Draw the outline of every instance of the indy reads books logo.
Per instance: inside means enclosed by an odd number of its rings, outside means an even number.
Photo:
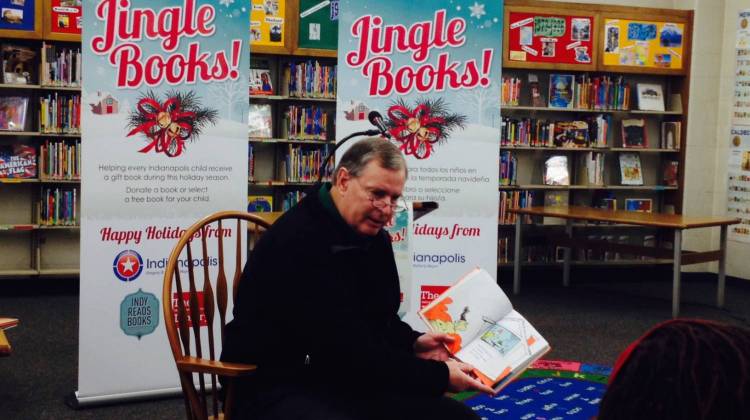
[[[455,340],[448,350],[459,360],[474,366],[476,375],[482,382],[499,390],[520,374],[534,361],[550,350],[549,344],[522,315],[514,310],[510,301],[486,270],[475,268],[418,313],[433,332],[450,334]]]

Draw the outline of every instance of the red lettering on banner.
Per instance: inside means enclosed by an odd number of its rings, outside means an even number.
[[[422,285],[420,291],[420,310],[426,306],[441,295],[443,292],[449,288],[449,286],[438,286]]]
[[[109,55],[109,63],[117,69],[117,87],[138,88],[143,84],[154,86],[164,81],[171,85],[186,83],[235,80],[239,77],[239,64],[242,51],[243,39],[233,39],[228,58],[227,51],[202,52],[198,40],[189,44],[186,53],[156,54],[145,57],[138,42],[145,38],[151,40],[160,40],[164,53],[171,53],[178,49],[183,38],[193,38],[197,36],[212,36],[215,32],[214,19],[217,13],[212,5],[204,4],[196,9],[196,0],[184,0],[183,5],[166,7],[158,11],[148,8],[131,8],[130,0],[102,0],[96,8],[96,17],[105,22],[104,35],[92,37],[91,46],[94,53],[101,55]]]
[[[464,34],[467,24],[463,18],[453,18],[446,22],[446,9],[436,10],[432,21],[416,22],[408,28],[401,24],[384,25],[382,17],[374,15],[363,15],[350,26],[350,35],[359,40],[356,50],[348,52],[345,57],[347,64],[353,68],[360,68],[363,75],[370,79],[369,95],[383,97],[396,93],[401,95],[409,93],[415,90],[420,93],[437,92],[447,89],[455,90],[489,86],[491,82],[489,77],[493,56],[493,49],[483,49],[480,64],[475,58],[464,62],[451,61],[449,52],[442,52],[437,58],[437,65],[423,64],[429,57],[431,50],[462,46],[466,41]],[[407,65],[395,68],[392,60],[388,56],[395,52],[405,53],[410,52],[415,65]]]
[[[208,324],[205,312],[204,293],[201,291],[195,293],[198,301],[199,317],[199,327],[207,326]],[[182,300],[184,305],[187,322],[192,326],[190,303],[190,292],[182,292]],[[179,306],[178,298],[180,294],[176,293],[173,293],[172,300],[172,310],[177,329],[181,326],[178,318]]]

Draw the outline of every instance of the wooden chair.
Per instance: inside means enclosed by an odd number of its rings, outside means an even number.
[[[270,225],[267,221],[253,214],[235,211],[225,211],[210,215],[192,225],[181,237],[169,257],[163,284],[163,312],[167,334],[176,364],[185,400],[188,420],[230,418],[230,412],[221,412],[217,390],[217,376],[225,377],[226,407],[232,407],[233,390],[232,385],[233,379],[252,374],[257,366],[236,363],[225,363],[218,360],[220,355],[215,344],[214,321],[218,310],[220,337],[223,344],[229,298],[234,302],[243,268],[241,256],[249,250],[242,247],[240,231],[243,222],[247,222],[248,243],[252,244]],[[234,261],[224,261],[224,242],[234,241]],[[224,264],[235,266],[232,281],[228,284]],[[209,263],[215,261],[219,266],[209,269]],[[195,260],[193,247],[200,247]],[[180,260],[185,261],[185,267],[180,267]],[[187,269],[186,285],[183,271]],[[189,316],[202,312],[202,316]],[[210,272],[215,272],[212,279]]]

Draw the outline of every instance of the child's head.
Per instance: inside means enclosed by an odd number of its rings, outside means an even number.
[[[606,393],[600,407],[599,420],[622,419],[724,419],[750,419],[750,330],[736,326],[701,320],[673,320],[659,324],[629,346],[620,356],[616,364]]]

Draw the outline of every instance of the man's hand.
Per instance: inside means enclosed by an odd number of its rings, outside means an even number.
[[[450,360],[445,363],[449,369],[449,390],[453,392],[459,392],[467,390],[476,390],[494,396],[495,392],[492,388],[484,384],[480,381],[470,375],[473,369],[471,365],[454,360]]]
[[[453,343],[454,338],[446,334],[433,333],[429,332],[418,337],[414,344],[415,355],[420,358],[425,359],[441,361],[446,361],[450,359],[450,354],[446,349],[445,345]]]

